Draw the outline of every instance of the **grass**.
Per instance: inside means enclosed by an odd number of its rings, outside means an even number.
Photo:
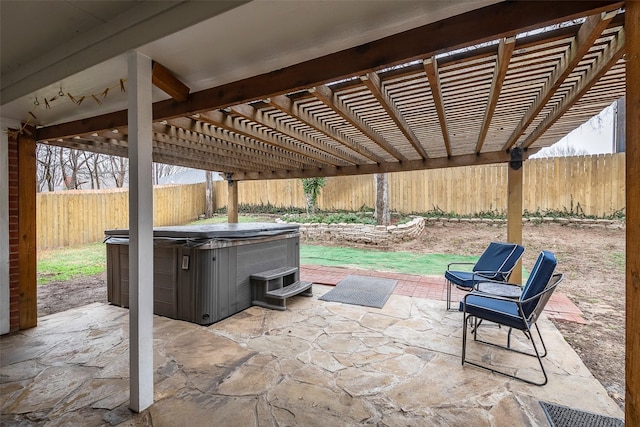
[[[99,274],[106,270],[106,252],[104,243],[95,243],[92,244],[74,247],[43,251],[39,251],[38,255],[37,270],[38,284],[43,285],[53,281],[67,281],[78,277]]]
[[[476,262],[479,257],[473,256],[442,254],[418,254],[407,252],[388,252],[376,250],[366,250],[362,249],[305,245],[301,245],[300,250],[301,264],[306,264],[330,266],[343,266],[356,267],[365,269],[423,275],[443,275],[449,262]]]

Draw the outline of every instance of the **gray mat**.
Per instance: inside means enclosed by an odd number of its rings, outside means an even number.
[[[320,300],[372,307],[381,308],[383,307],[391,294],[397,282],[396,280],[356,275],[349,275],[341,281],[331,290],[319,298]]]
[[[620,419],[588,412],[573,409],[565,406],[548,403],[549,402],[539,401],[546,414],[550,424],[553,427],[624,427],[624,421]]]

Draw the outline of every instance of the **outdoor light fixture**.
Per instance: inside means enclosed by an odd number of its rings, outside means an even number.
[[[509,163],[510,167],[514,170],[518,170],[522,167],[523,159],[523,152],[522,148],[518,147],[514,147],[509,151],[510,155],[510,159]]]

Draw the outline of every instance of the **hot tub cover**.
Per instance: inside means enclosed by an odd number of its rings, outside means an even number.
[[[202,243],[213,240],[232,240],[256,238],[298,232],[299,225],[295,224],[261,223],[222,223],[218,224],[193,225],[158,227],[154,227],[153,232],[154,240],[176,240],[176,243],[187,240],[193,243]],[[106,242],[112,241],[112,239],[128,239],[129,235],[129,229],[105,230]]]

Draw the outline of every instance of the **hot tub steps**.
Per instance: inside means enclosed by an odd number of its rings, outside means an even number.
[[[282,267],[279,268],[252,274],[251,279],[253,298],[252,304],[263,307],[282,311],[286,310],[286,299],[297,294],[308,297],[312,296],[312,283],[296,280],[298,269],[297,267]]]

